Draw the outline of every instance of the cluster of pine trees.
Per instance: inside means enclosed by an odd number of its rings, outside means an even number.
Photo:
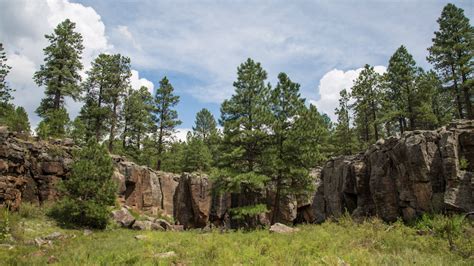
[[[222,103],[219,123],[223,130],[218,130],[216,119],[206,108],[197,113],[195,123],[185,142],[172,141],[176,128],[181,122],[175,109],[179,101],[169,80],[164,76],[153,96],[146,87],[135,90],[130,87],[131,59],[120,54],[101,54],[94,60],[83,81],[81,75],[82,36],[75,31],[75,24],[68,19],[58,25],[52,34],[45,36],[50,43],[44,50],[44,63],[34,75],[35,82],[45,89],[45,95],[36,111],[42,119],[35,132],[42,138],[72,137],[80,146],[86,143],[103,143],[110,153],[122,154],[141,164],[169,172],[200,171],[211,173],[218,191],[232,194],[232,217],[243,220],[249,226],[257,224],[256,216],[272,206],[274,215],[271,222],[277,222],[280,205],[286,198],[310,190],[312,183],[308,170],[321,164],[330,156],[337,154],[355,154],[383,137],[400,134],[407,130],[432,129],[443,125],[456,118],[474,119],[474,111],[472,107],[474,30],[463,10],[449,3],[442,12],[427,60],[433,64],[435,70],[425,71],[417,65],[412,56],[403,45],[398,48],[388,62],[387,72],[382,75],[377,73],[372,66],[366,65],[350,90],[341,90],[336,123],[332,123],[327,115],[319,113],[315,105],[307,104],[300,94],[300,86],[284,73],[279,74],[277,83],[273,88],[267,81],[267,73],[258,62],[249,59],[238,67],[234,94]],[[28,119],[24,109],[11,104],[12,90],[4,80],[10,69],[0,43],[0,122],[18,131],[30,132]],[[65,105],[66,97],[84,103],[78,117],[71,122]],[[273,203],[262,202],[262,193],[271,193]]]
[[[474,30],[463,10],[452,4],[444,6],[441,16],[438,20],[439,30],[435,32],[432,45],[428,50],[427,60],[434,65],[434,70],[425,71],[417,65],[413,57],[402,44],[391,57],[388,64],[387,72],[381,75],[374,71],[372,66],[366,65],[354,83],[350,93],[346,90],[341,91],[340,95],[339,106],[336,110],[338,119],[334,132],[334,142],[337,154],[353,154],[384,137],[400,134],[407,130],[432,129],[446,124],[453,119],[474,119],[474,111],[472,107],[473,97],[473,72]]]

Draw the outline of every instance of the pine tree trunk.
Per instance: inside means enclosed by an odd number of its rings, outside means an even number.
[[[95,133],[96,141],[99,142],[100,140],[100,136],[101,122],[101,118],[102,117],[98,116],[96,118],[96,124]],[[102,102],[102,85],[100,85],[99,88],[98,109],[100,111],[101,106]]]
[[[474,115],[473,113],[471,100],[470,89],[468,85],[465,83],[467,83],[467,79],[465,74],[462,74],[462,86],[464,94],[465,106],[467,113],[467,117],[470,119],[474,119]]]
[[[156,168],[159,172],[161,169],[162,161],[161,157],[163,150],[163,127],[164,126],[160,125],[159,137],[158,142],[158,149],[157,160],[157,164]]]
[[[399,123],[400,131],[402,134],[405,130],[403,120],[403,118],[401,117],[399,119]]]
[[[458,109],[458,118],[463,119],[464,117],[463,112],[462,103],[459,90],[456,76],[455,69],[454,65],[451,65],[451,69],[453,81],[454,87],[454,93],[456,98],[455,98],[457,103]]]
[[[114,101],[113,108],[112,119],[111,123],[109,140],[108,149],[111,154],[113,151],[113,144],[115,136],[114,137],[116,124],[117,116],[116,112],[117,110],[117,105],[118,105],[116,101]]]

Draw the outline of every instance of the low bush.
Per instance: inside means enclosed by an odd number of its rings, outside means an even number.
[[[108,223],[109,217],[109,208],[115,204],[116,191],[117,187],[116,183],[112,180],[113,168],[112,160],[108,154],[105,148],[92,140],[91,139],[83,149],[76,151],[75,157],[75,161],[72,166],[71,175],[68,179],[61,184],[61,189],[65,196],[51,209],[50,215],[62,223],[69,226],[80,226],[101,229],[105,229]]]

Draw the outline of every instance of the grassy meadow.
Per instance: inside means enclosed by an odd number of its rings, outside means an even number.
[[[41,265],[45,264],[68,265],[409,265],[474,265],[474,229],[471,223],[460,216],[456,216],[448,218],[443,216],[425,217],[409,226],[399,222],[387,224],[377,219],[371,219],[361,222],[356,222],[346,216],[337,222],[327,222],[320,225],[300,225],[297,233],[283,235],[270,233],[264,229],[248,232],[242,231],[222,232],[218,230],[207,232],[196,230],[177,232],[135,231],[111,227],[103,231],[93,231],[89,234],[85,234],[83,229],[66,229],[58,226],[55,221],[48,218],[42,212],[30,207],[25,211],[8,215],[10,236],[4,239],[0,247],[0,265]],[[39,247],[33,242],[36,237],[43,237],[54,232],[60,232],[64,237],[52,241],[52,244]],[[5,211],[1,220],[5,221]]]

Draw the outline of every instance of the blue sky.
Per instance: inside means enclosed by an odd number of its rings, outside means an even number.
[[[133,69],[137,72],[134,78],[135,86],[156,84],[166,74],[182,99],[177,108],[182,122],[181,128],[191,128],[197,111],[204,107],[210,109],[218,119],[220,102],[233,93],[232,82],[236,79],[236,67],[249,57],[259,61],[268,72],[269,80],[274,86],[278,72],[285,72],[295,81],[301,84],[302,95],[324,112],[334,117],[333,110],[337,104],[337,95],[340,90],[349,86],[365,63],[377,66],[378,72],[383,72],[389,58],[400,45],[405,44],[419,65],[425,68],[430,67],[425,59],[435,30],[439,27],[436,22],[446,1],[233,1],[137,1],[50,0],[44,1],[0,0],[0,41],[4,43],[13,67],[10,82],[17,88],[16,103],[26,106],[34,125],[38,120],[33,113],[43,92],[31,80],[31,73],[41,64],[43,48],[46,44],[42,35],[49,33],[60,20],[69,17],[78,24],[78,28],[85,37],[85,61],[92,60],[99,52],[120,53],[131,57]],[[467,16],[472,20],[474,16],[474,1],[450,1],[463,8]],[[77,103],[67,102],[72,116],[76,115],[81,105]]]

